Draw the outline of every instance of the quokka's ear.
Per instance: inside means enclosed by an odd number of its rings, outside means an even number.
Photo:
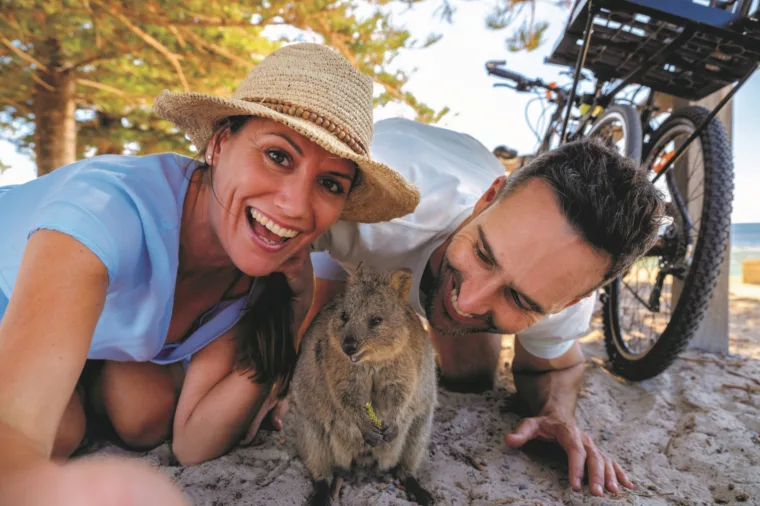
[[[398,293],[401,298],[405,300],[407,299],[412,287],[412,271],[408,268],[401,268],[393,271],[390,276],[390,286]]]
[[[349,282],[354,283],[359,280],[367,277],[372,274],[372,269],[364,261],[360,261],[357,265],[353,272],[348,275]]]

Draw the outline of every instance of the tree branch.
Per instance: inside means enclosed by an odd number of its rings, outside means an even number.
[[[86,79],[78,78],[76,83],[86,86],[111,92],[123,97],[128,96],[123,91],[111,86],[100,83],[90,80]]]
[[[132,23],[127,17],[99,0],[94,0],[111,13],[129,29],[145,42],[156,49],[168,59],[174,67],[178,75],[185,92],[191,91],[189,85],[180,64],[177,56],[150,35]]]
[[[236,55],[223,48],[206,41],[188,29],[184,29],[183,31],[188,38],[200,46],[222,56],[223,56],[246,67],[252,67],[252,62]]]
[[[15,54],[24,60],[30,63],[35,65],[39,68],[44,71],[48,71],[48,68],[30,55],[13,45],[12,42],[2,35],[0,35],[0,41],[6,46]]]
[[[179,45],[184,49],[186,46],[185,40],[184,39],[175,26],[169,24],[168,28],[170,32],[175,35],[176,38]]]
[[[31,113],[32,109],[28,105],[14,101],[8,98],[0,97],[0,101],[4,102],[22,112]]]
[[[45,88],[49,91],[55,91],[55,88],[42,79],[33,71],[30,72],[30,77],[37,83]]]

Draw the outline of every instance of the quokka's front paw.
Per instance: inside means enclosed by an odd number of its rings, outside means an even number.
[[[361,424],[360,429],[364,440],[369,446],[374,447],[378,446],[384,442],[384,433],[382,429],[374,425],[370,420],[366,420]]]
[[[383,422],[381,426],[381,430],[383,434],[383,441],[388,442],[392,442],[397,436],[399,431],[398,428],[398,424],[392,423],[389,425]]]

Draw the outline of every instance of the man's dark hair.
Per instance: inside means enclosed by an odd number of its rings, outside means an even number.
[[[664,205],[661,194],[648,179],[645,169],[594,139],[582,139],[561,146],[536,158],[509,177],[497,196],[497,201],[534,178],[539,178],[547,182],[554,190],[561,210],[568,221],[585,240],[597,250],[605,253],[611,257],[611,267],[604,277],[604,283],[617,277],[651,248],[656,240],[664,211]]]

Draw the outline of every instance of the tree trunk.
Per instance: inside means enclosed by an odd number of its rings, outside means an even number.
[[[75,161],[76,153],[75,92],[75,71],[71,70],[62,71],[60,44],[56,39],[50,39],[44,42],[45,57],[42,61],[48,64],[47,70],[39,69],[37,75],[42,82],[36,82],[34,94],[35,129],[35,150],[38,176],[44,175],[61,166]]]

